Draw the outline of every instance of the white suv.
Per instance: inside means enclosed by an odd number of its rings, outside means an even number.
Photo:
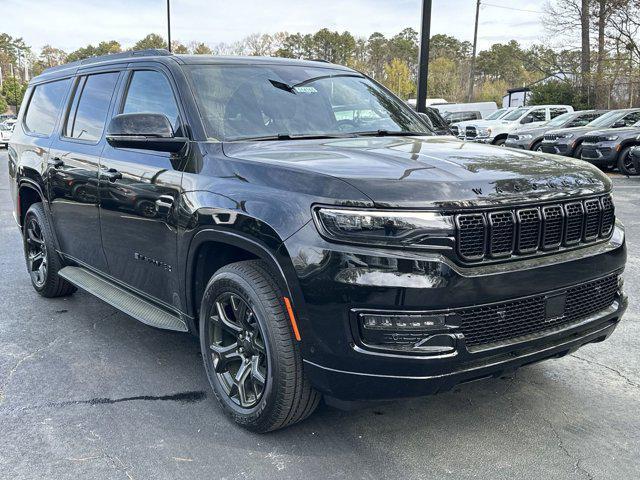
[[[523,125],[530,127],[538,126],[562,114],[574,111],[573,107],[566,105],[538,105],[540,106],[519,107],[503,117],[501,119],[489,122],[472,122],[468,123],[465,129],[465,139],[469,141],[473,141],[503,146],[509,134]]]
[[[8,143],[10,139],[12,132],[13,132],[14,124],[0,123],[0,146],[8,147]]]

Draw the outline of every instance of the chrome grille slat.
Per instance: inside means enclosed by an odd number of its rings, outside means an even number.
[[[455,216],[457,229],[457,253],[463,261],[472,262],[495,259],[504,259],[519,255],[529,255],[566,247],[574,247],[601,239],[607,238],[611,235],[615,221],[615,209],[610,195],[547,205],[505,209],[485,212],[460,213]]]

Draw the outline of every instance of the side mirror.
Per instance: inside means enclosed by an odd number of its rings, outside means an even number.
[[[626,122],[625,124],[624,120],[618,120],[610,127],[613,128],[621,128],[626,126]]]
[[[120,114],[113,117],[107,127],[106,140],[113,148],[127,148],[176,153],[183,149],[188,142],[188,138],[175,137],[171,123],[165,115],[152,113],[133,113],[131,114]]]
[[[520,123],[522,124],[526,124],[534,122],[533,121],[533,117],[530,115],[528,115],[523,118],[522,119]]]

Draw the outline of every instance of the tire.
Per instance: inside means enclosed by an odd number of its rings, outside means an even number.
[[[638,170],[636,169],[635,164],[630,154],[633,147],[625,147],[621,152],[618,158],[617,166],[619,171],[623,174],[629,176],[635,176],[639,174]]]
[[[579,145],[575,150],[573,154],[573,157],[579,159],[581,159],[582,151],[582,145]]]
[[[65,280],[58,275],[59,270],[65,266],[55,248],[54,239],[51,227],[45,213],[42,203],[34,203],[28,210],[25,216],[23,228],[23,243],[27,268],[30,275],[33,288],[43,297],[50,298],[68,296],[76,291],[76,287]]]
[[[532,145],[531,150],[534,151],[541,152],[542,150],[542,141],[539,141]]]
[[[496,146],[504,147],[505,143],[506,143],[506,139],[502,138],[497,140],[492,143]]]
[[[315,410],[320,400],[320,394],[313,389],[303,371],[302,357],[283,303],[283,296],[274,277],[264,262],[257,260],[251,260],[231,264],[218,270],[208,282],[202,299],[200,313],[200,330],[201,350],[208,379],[215,395],[224,412],[237,424],[251,431],[262,433],[280,429],[304,420]]]

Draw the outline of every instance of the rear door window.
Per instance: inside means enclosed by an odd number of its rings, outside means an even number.
[[[118,71],[91,75],[81,78],[76,88],[73,105],[65,126],[64,137],[94,142],[100,141],[103,133],[109,109],[119,75]]]
[[[557,107],[552,107],[554,108],[550,108],[550,119],[553,119],[559,116],[568,112],[569,111],[565,108]]]
[[[25,116],[24,125],[27,131],[34,134],[48,136],[52,133],[61,110],[71,79],[65,79],[35,86]]]

